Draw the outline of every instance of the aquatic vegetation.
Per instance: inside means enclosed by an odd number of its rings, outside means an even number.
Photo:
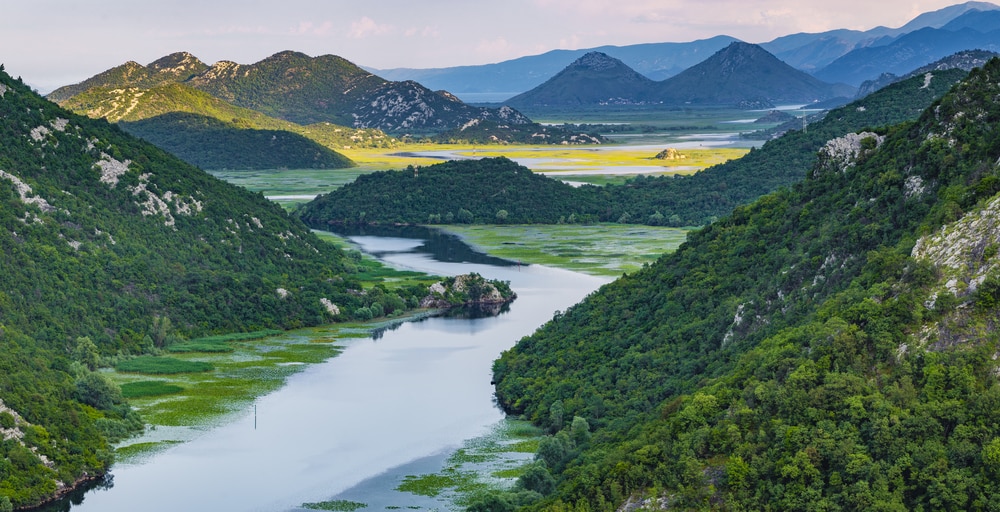
[[[205,372],[210,371],[214,368],[210,363],[195,361],[186,361],[178,359],[166,357],[146,356],[141,356],[135,358],[122,361],[116,365],[116,370],[120,372],[132,373],[155,374],[171,374]]]
[[[366,508],[368,505],[364,503],[344,500],[334,500],[332,501],[306,503],[302,504],[302,508],[313,510],[318,510],[340,512],[352,512],[359,509]]]
[[[120,386],[123,397],[128,398],[132,398],[158,396],[176,393],[184,390],[183,387],[173,384],[169,384],[161,380],[155,381],[142,381],[125,383]]]

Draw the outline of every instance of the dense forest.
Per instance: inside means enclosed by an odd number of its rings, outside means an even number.
[[[42,98],[0,70],[0,266],[0,367],[0,510],[36,504],[76,481],[104,473],[113,458],[108,443],[143,427],[116,387],[95,371],[101,365],[136,354],[155,352],[181,339],[212,334],[289,328],[378,315],[416,306],[428,290],[416,284],[361,286],[357,259],[318,239],[307,227],[259,194],[227,184],[104,121],[75,115]]]
[[[415,169],[377,173],[319,197],[299,212],[309,225],[320,226],[326,223],[502,223],[619,222],[681,227],[707,224],[764,194],[802,180],[816,160],[818,152],[828,140],[868,128],[888,125],[914,119],[967,73],[961,70],[937,72],[929,82],[922,76],[903,81],[843,107],[830,111],[823,119],[800,131],[791,131],[740,158],[689,176],[637,177],[621,185],[571,188],[548,178],[527,176],[530,171],[505,159],[451,162]]]
[[[513,491],[481,497],[472,510],[509,510],[519,505],[535,510],[614,510],[624,504],[674,510],[992,510],[1000,507],[1000,406],[995,319],[1000,310],[1000,274],[995,227],[1000,219],[1000,141],[994,128],[1000,120],[1000,60],[992,60],[923,112],[917,121],[826,145],[804,182],[763,197],[693,234],[677,252],[607,285],[523,339],[493,365],[498,399],[507,412],[523,415],[555,434],[541,443],[536,463]]]
[[[361,176],[354,182],[317,198],[299,209],[297,213],[308,225],[319,228],[328,224],[404,223],[501,223],[556,223],[569,220],[596,221],[601,204],[599,188],[591,187],[576,189],[570,185],[536,174],[504,157],[476,160],[456,160],[424,167],[413,167],[400,171],[383,171]]]

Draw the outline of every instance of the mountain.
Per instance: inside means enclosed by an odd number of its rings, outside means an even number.
[[[64,102],[95,87],[113,91],[127,87],[143,90],[168,83],[181,83],[209,94],[228,103],[301,125],[329,123],[361,129],[375,129],[396,133],[432,133],[457,128],[475,119],[487,119],[498,115],[488,109],[470,106],[445,91],[432,91],[413,81],[390,82],[363,70],[341,57],[326,55],[314,58],[298,52],[284,51],[249,66],[223,60],[209,67],[186,65],[182,74],[176,68],[157,64],[165,59],[173,63],[177,58],[164,58],[145,67],[132,63],[100,74],[80,84],[58,89],[51,94],[51,98]],[[530,120],[522,115],[506,115],[509,124],[531,124]],[[186,73],[191,68],[199,72]]]
[[[991,59],[998,56],[998,53],[979,50],[965,50],[935,62],[919,68],[901,77],[888,73],[884,73],[874,80],[867,80],[861,84],[856,97],[863,97],[886,86],[911,77],[928,73],[952,69],[961,69],[969,72],[974,68],[983,66]]]
[[[519,108],[541,106],[559,106],[613,104],[623,103],[630,104],[641,102],[647,95],[655,82],[633,70],[621,61],[600,52],[590,52],[581,57],[547,81],[538,87],[509,99],[504,104]]]
[[[395,81],[414,80],[434,89],[448,90],[464,98],[484,93],[507,93],[512,96],[535,88],[587,53],[597,51],[618,59],[648,78],[659,81],[671,77],[699,62],[738,39],[729,36],[721,35],[712,38],[687,42],[653,43],[622,46],[604,46],[574,50],[557,50],[491,64],[427,69],[398,68],[392,69],[365,68],[386,79]],[[762,47],[787,64],[810,73],[823,68],[853,50],[869,46],[886,44],[896,37],[923,28],[938,28],[971,10],[983,11],[1000,8],[992,3],[982,2],[966,2],[919,15],[900,28],[877,27],[866,31],[840,29],[817,33],[802,33],[779,37],[769,42],[761,43]]]
[[[854,91],[850,87],[825,83],[782,62],[758,45],[739,42],[734,42],[702,62],[669,79],[656,84],[656,91],[649,97],[667,104],[730,105],[752,108],[767,108],[784,103],[809,103],[839,96],[852,96]]]
[[[854,94],[851,87],[824,83],[783,63],[757,45],[734,42],[697,65],[661,82],[650,81],[620,61],[600,52],[588,53],[545,83],[504,103],[520,108],[531,108],[582,105],[635,104],[730,106],[745,108],[769,108],[781,103],[808,103]]]
[[[208,66],[189,53],[185,52],[178,52],[166,56],[145,66],[133,61],[128,62],[120,66],[105,71],[78,84],[71,85],[58,88],[47,96],[50,100],[59,103],[95,87],[116,88],[135,87],[145,89],[151,88],[162,84],[183,82],[207,70]]]
[[[692,235],[681,248],[643,269],[607,285],[519,341],[494,364],[497,400],[508,414],[522,415],[555,434],[539,443],[538,463],[511,492],[484,498],[473,509],[489,503],[515,503],[533,490],[531,509],[826,510],[967,510],[990,507],[1000,492],[995,475],[1000,466],[1000,363],[995,359],[1000,271],[996,228],[1000,215],[1000,175],[995,160],[1000,148],[989,120],[1000,116],[1000,60],[993,59],[925,111],[916,122],[830,140],[802,183],[768,195]]]
[[[653,43],[623,46],[606,46],[577,50],[555,50],[538,55],[528,56],[492,64],[430,69],[370,69],[374,73],[390,80],[414,80],[434,89],[442,89],[460,93],[508,93],[512,95],[529,90],[541,84],[587,53],[599,52],[618,59],[652,80],[661,80],[673,75],[703,60],[708,56],[737,39],[727,36],[718,36],[708,39],[677,43]]]
[[[71,113],[44,99],[0,69],[0,264],[0,352],[0,434],[0,508],[31,506],[105,472],[113,459],[112,442],[144,426],[117,389],[96,370],[98,364],[158,350],[177,340],[211,334],[298,327],[354,318],[375,296],[363,294],[356,265],[340,250],[316,237],[308,228],[262,195],[225,183],[106,122]],[[406,300],[419,299],[403,288],[392,291]]]
[[[1000,51],[1000,17],[995,10],[986,11],[972,10],[955,19],[939,28],[928,27],[902,35],[887,44],[856,49],[834,61],[825,67],[816,71],[815,76],[821,80],[842,82],[859,86],[863,81],[877,78],[882,73],[902,74],[963,50],[978,50]]]

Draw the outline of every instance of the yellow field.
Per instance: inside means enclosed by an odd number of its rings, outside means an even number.
[[[662,173],[679,174],[691,174],[708,167],[741,157],[747,153],[749,149],[739,148],[712,148],[682,149],[678,151],[683,158],[671,160],[661,160],[653,158],[658,151],[625,146],[580,146],[576,147],[530,146],[488,146],[425,144],[408,144],[398,148],[389,149],[369,148],[340,150],[357,163],[361,169],[372,170],[401,169],[408,165],[425,166],[444,160],[417,156],[413,154],[430,152],[446,157],[472,158],[504,156],[523,163],[527,167],[537,172],[555,172],[571,174],[582,171],[591,174],[600,174],[606,170],[608,174],[631,173],[657,173],[657,168],[662,168]]]

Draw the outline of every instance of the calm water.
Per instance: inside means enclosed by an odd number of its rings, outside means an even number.
[[[389,470],[432,460],[469,438],[480,435],[503,417],[492,397],[491,363],[501,352],[551,318],[554,312],[569,307],[607,281],[599,278],[540,266],[520,266],[475,254],[445,237],[419,231],[388,236],[361,232],[350,237],[362,248],[395,266],[442,275],[477,272],[488,278],[509,280],[519,298],[499,316],[480,318],[439,317],[406,324],[380,334],[378,339],[346,341],[347,349],[339,356],[313,366],[292,377],[284,388],[257,401],[255,418],[251,409],[245,416],[162,453],[141,464],[113,467],[113,487],[89,491],[72,511],[278,511],[295,509],[304,502],[324,501],[356,485],[371,484]]]

